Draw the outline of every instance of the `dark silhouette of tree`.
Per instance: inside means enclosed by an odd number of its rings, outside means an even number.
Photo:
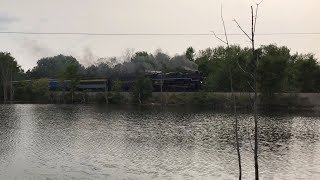
[[[278,47],[274,45],[270,45],[268,46],[262,46],[260,49],[261,54],[259,56],[258,75],[258,87],[261,94],[263,98],[272,100],[274,93],[281,93],[284,88],[285,83],[287,76],[287,72],[288,65],[290,58],[290,50],[285,47]]]
[[[3,96],[3,103],[6,103],[8,99],[8,93],[10,93],[10,99],[12,103],[13,97],[13,86],[12,82],[14,79],[14,78],[19,70],[20,69],[17,63],[10,53],[4,52],[0,52],[0,76],[2,88]],[[8,92],[8,90],[10,87],[10,92]]]
[[[294,65],[296,70],[296,74],[295,79],[296,77],[296,83],[300,92],[306,93],[307,92],[319,92],[320,90],[320,86],[319,82],[320,82],[319,77],[320,67],[319,63],[312,54],[309,54],[305,55],[299,55],[295,57],[295,63]]]
[[[144,103],[144,101],[151,97],[153,88],[152,83],[152,81],[148,78],[143,77],[145,76],[140,76],[136,81],[134,86],[133,89],[133,94],[134,100],[136,100],[140,105]]]
[[[74,64],[71,64],[67,66],[65,72],[63,73],[61,79],[65,82],[63,83],[67,83],[69,88],[70,88],[71,96],[71,101],[73,104],[74,100],[74,92],[75,92],[80,81],[79,70],[79,66],[78,66]]]
[[[193,47],[188,47],[185,54],[186,54],[186,58],[191,61],[194,61],[195,53],[195,51]]]
[[[37,66],[32,69],[31,73],[31,77],[32,79],[45,78],[43,77],[50,78],[59,78],[59,77],[66,69],[69,65],[73,65],[78,66],[79,69],[83,69],[83,67],[74,57],[70,56],[58,55],[58,56],[42,58],[37,62]]]

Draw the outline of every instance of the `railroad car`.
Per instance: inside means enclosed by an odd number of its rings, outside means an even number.
[[[106,91],[110,90],[110,81],[109,81],[106,79],[83,79],[85,80],[80,80],[79,85],[78,83],[77,90],[80,91]],[[63,90],[63,89],[68,91],[69,89],[70,91],[70,85],[71,81],[69,80],[65,80],[63,86],[59,81],[54,79],[50,79],[49,82],[48,87],[50,91],[56,91]]]
[[[158,74],[154,77],[151,79],[153,83],[154,91],[161,91],[174,92],[184,92],[197,91],[201,89],[202,85],[203,78],[199,72],[189,73],[185,73],[175,72],[173,73],[166,73],[162,74],[162,73]]]
[[[164,73],[155,71],[145,73],[145,77],[150,79],[152,81],[153,89],[156,93],[161,91],[166,92],[186,92],[199,91],[202,87],[203,77],[198,71],[190,73],[173,72],[171,73]],[[110,91],[112,88],[113,81],[110,79],[81,79],[76,90],[81,91]],[[137,76],[132,74],[128,74],[120,77],[118,80],[121,81],[121,86],[123,92],[131,91],[136,81]],[[50,79],[48,87],[50,91],[70,90],[70,80],[65,80],[63,86],[59,81],[54,79]]]

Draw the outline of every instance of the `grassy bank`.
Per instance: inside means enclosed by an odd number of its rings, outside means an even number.
[[[39,97],[34,96],[25,100],[23,99],[15,99],[14,103],[29,103],[72,104],[72,103],[77,104],[138,104],[138,102],[130,92],[76,92],[72,102],[71,93],[67,92],[48,92],[48,93]],[[207,92],[154,92],[147,100],[142,103],[145,105],[163,105],[208,106],[213,108],[226,109],[230,109],[232,105],[231,93]],[[320,93],[300,93],[290,94],[286,93],[284,94],[276,94],[271,97],[263,97],[259,96],[259,107],[262,109],[289,109],[318,110],[320,109]],[[237,107],[240,109],[251,109],[252,100],[253,94],[241,92],[242,93],[235,93],[236,97]]]

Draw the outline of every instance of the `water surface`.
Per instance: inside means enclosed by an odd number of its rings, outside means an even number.
[[[182,107],[162,109],[158,107],[144,109],[125,107],[100,107],[92,105],[0,105],[0,179],[143,179],[237,179],[237,158],[234,146],[233,123],[232,114],[225,112],[217,112],[209,109],[203,110]],[[320,127],[319,115],[312,113],[274,113],[272,114],[261,114],[260,119],[260,170],[262,179],[320,179]],[[241,125],[240,132],[244,179],[253,179],[253,155],[249,139],[252,135],[252,116],[247,113],[240,113]]]

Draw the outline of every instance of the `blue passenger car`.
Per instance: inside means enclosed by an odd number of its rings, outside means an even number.
[[[55,91],[59,90],[59,84],[58,80],[50,79],[49,82],[48,87],[50,91]]]
[[[91,79],[89,80],[80,80],[80,81],[76,89],[79,91],[106,91],[110,90],[110,82],[106,79]],[[50,91],[67,90],[67,91],[70,90],[70,80],[65,80],[63,85],[60,84],[62,83],[55,79],[50,79],[49,82],[48,87]]]
[[[108,83],[107,79],[94,79],[92,80],[80,80],[80,82],[78,86],[78,90],[83,91],[107,91],[109,89],[108,84]]]

